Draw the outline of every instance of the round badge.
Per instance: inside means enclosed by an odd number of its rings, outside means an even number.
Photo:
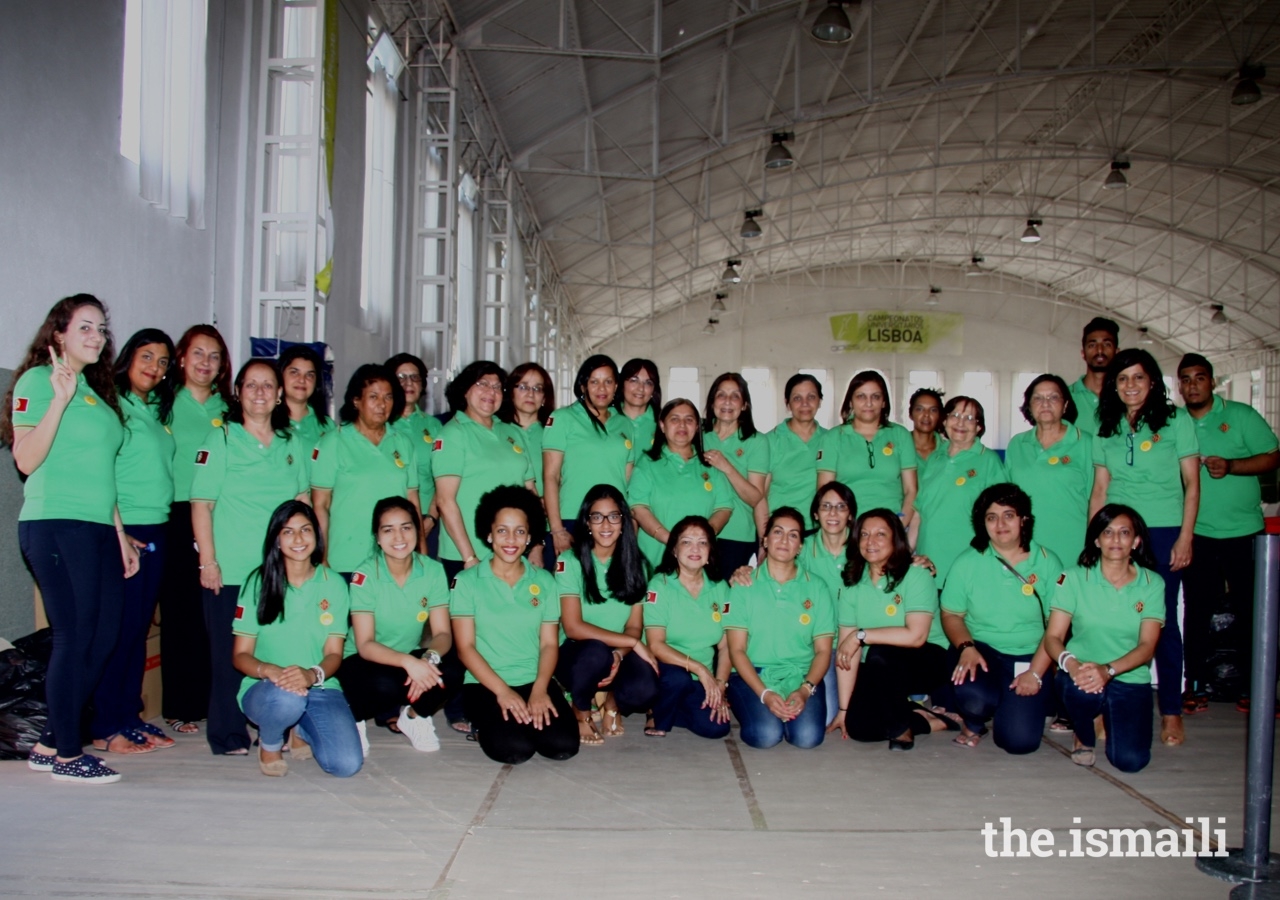
[[[955,481],[956,486],[961,486],[965,484],[967,480],[965,476],[959,476]]]
[[[88,405],[92,406],[96,406],[98,401],[96,397],[92,396],[85,396],[85,400]]]
[[[713,487],[710,481],[704,481],[704,487],[705,491],[709,492],[713,491]]]
[[[541,592],[540,587],[535,584],[529,586],[529,593],[534,596],[538,596]]]
[[[518,445],[513,444],[513,449],[516,453],[521,454],[525,451]]]
[[[1032,596],[1034,593],[1034,587],[1030,584],[1024,583],[1021,588],[1022,593],[1026,596]]]
[[[810,624],[811,620],[811,616],[806,613],[800,616],[799,620],[802,625],[806,625]]]
[[[419,623],[423,623],[427,621],[428,617],[428,613],[426,610],[422,610],[417,613],[416,619]]]
[[[1151,450],[1153,445],[1151,441],[1144,441],[1140,444],[1140,448],[1143,452],[1147,452]]]
[[[223,426],[223,419],[216,417],[211,420],[212,427],[217,428]]]
[[[327,626],[332,624],[334,620],[334,616],[330,613],[324,611],[319,618],[321,624]]]
[[[722,614],[718,612],[713,612],[711,617],[714,622],[720,622],[722,618]]]
[[[432,444],[432,438],[428,432],[424,431],[423,435],[423,439],[425,443]]]
[[[631,450],[634,446],[630,440],[625,440],[624,443],[626,449]]]
[[[894,452],[892,445],[886,445],[882,451],[883,455],[888,456],[892,456]]]
[[[396,456],[394,461],[398,468],[404,468],[405,464],[403,460],[397,456]]]
[[[885,606],[885,614],[888,616],[896,616],[897,610],[897,606],[892,604]]]
[[[1059,457],[1055,456],[1048,457],[1048,465],[1056,465],[1060,462]]]

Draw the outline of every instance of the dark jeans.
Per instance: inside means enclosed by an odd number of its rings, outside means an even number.
[[[452,590],[452,582],[465,567],[464,563],[460,560],[441,559],[440,561]]]
[[[1106,730],[1106,756],[1113,766],[1123,772],[1138,772],[1150,762],[1153,730],[1153,708],[1152,691],[1149,684],[1132,684],[1111,680],[1100,694],[1089,694],[1079,689],[1065,671],[1059,671],[1057,678],[1059,695],[1074,724],[1076,737],[1084,747],[1094,748],[1096,741],[1094,719],[1101,713]]]
[[[980,733],[987,721],[993,719],[993,738],[995,745],[1012,754],[1027,754],[1039,749],[1046,719],[1051,706],[1052,685],[1043,686],[1036,695],[1022,697],[1009,687],[1014,679],[1014,663],[1030,662],[1034,654],[1018,655],[1005,654],[982,642],[976,642],[976,649],[982,654],[989,671],[977,670],[975,680],[952,686],[940,692],[939,698],[947,708],[960,714],[971,731]],[[954,669],[960,655],[954,648],[949,653],[948,670]]]
[[[1193,562],[1183,571],[1185,656],[1188,689],[1199,692],[1213,691],[1228,695],[1230,699],[1248,694],[1251,669],[1254,578],[1254,535],[1219,539],[1197,536],[1193,540]]]
[[[749,565],[750,559],[759,550],[759,543],[752,541],[742,541],[719,539],[716,542],[716,550],[722,577],[727,581],[738,568]]]
[[[465,712],[462,694],[460,693],[453,696],[444,707],[447,722],[451,725],[455,723],[465,721],[467,717]],[[441,563],[451,588],[454,580],[465,567],[463,562],[459,560],[440,559]]]
[[[385,722],[398,716],[401,706],[409,704],[419,716],[430,717],[461,691],[466,670],[453,649],[441,658],[439,667],[444,685],[431,688],[410,704],[405,670],[399,666],[385,665],[362,658],[358,654],[346,657],[336,674],[356,721],[364,721],[373,717]],[[414,657],[422,658],[426,651],[420,648],[411,652]]]
[[[946,649],[926,642],[922,647],[912,648],[878,645],[869,646],[866,659],[860,663],[854,688],[845,717],[846,730],[850,737],[858,741],[871,742],[897,738],[909,730],[912,734],[925,734],[931,730],[929,721],[914,711],[919,708],[907,698],[914,694],[946,695]]]
[[[199,563],[192,530],[190,502],[172,503],[167,530],[167,548],[159,600],[162,634],[162,715],[169,720],[198,721],[207,718],[210,687],[209,639],[206,632],[198,567]]]
[[[801,749],[811,749],[821,744],[825,736],[826,712],[825,692],[821,685],[806,702],[802,712],[794,719],[784,722],[772,713],[745,681],[736,672],[730,676],[726,692],[733,714],[739,721],[741,739],[750,747],[761,749],[773,747],[784,740]]]
[[[463,689],[466,714],[475,730],[478,743],[489,758],[504,764],[518,764],[527,761],[536,753],[553,760],[565,760],[577,755],[580,746],[577,722],[562,692],[551,686],[549,697],[555,711],[548,726],[538,729],[531,724],[521,724],[513,718],[505,719],[494,694],[481,684],[467,684]],[[510,686],[527,701],[532,691],[533,684]]]
[[[126,533],[141,542],[155,545],[155,550],[141,554],[139,572],[123,582],[123,600],[119,634],[114,648],[107,660],[93,697],[94,715],[91,732],[94,739],[105,739],[141,723],[140,714],[142,710],[141,689],[146,663],[146,643],[156,605],[165,563],[166,524],[150,525],[125,525]]]
[[[56,750],[59,757],[78,758],[82,750],[81,722],[85,705],[91,696],[118,636],[125,579],[117,535],[113,526],[70,519],[19,521],[18,526],[20,547],[40,589],[47,618],[53,630],[51,655],[45,681],[48,720],[39,742]]]
[[[251,747],[246,719],[236,699],[244,676],[233,665],[234,636],[232,632],[240,589],[239,585],[224,585],[216,596],[211,590],[203,589],[203,606],[211,660],[208,708],[207,739],[213,754],[224,754]],[[256,615],[257,602],[251,602],[245,615]]]
[[[1165,582],[1165,621],[1156,649],[1154,659],[1158,678],[1157,693],[1158,704],[1161,715],[1181,715],[1181,700],[1183,676],[1183,646],[1178,614],[1178,595],[1182,580],[1182,572],[1170,572],[1170,554],[1180,532],[1178,527],[1149,528],[1151,548],[1157,563],[1157,570]]]
[[[701,682],[697,681],[682,667],[659,662],[658,691],[652,707],[654,729],[669,733],[674,727],[685,728],[703,738],[724,738],[730,733],[730,722],[714,722],[711,717],[712,710],[703,706],[705,699],[705,690]]]
[[[548,524],[548,531],[544,538],[543,545],[543,558],[544,568],[554,571],[554,564],[558,556],[555,550],[553,538]],[[564,529],[569,532],[571,537],[574,535],[577,523],[575,519],[569,519],[562,522]]]
[[[349,708],[341,690],[333,689],[311,690],[301,695],[285,691],[266,679],[252,685],[243,698],[245,714],[258,726],[262,750],[277,751],[282,748],[287,730],[296,726],[298,736],[311,746],[315,760],[322,770],[338,777],[349,777],[359,772],[363,763],[361,741]]]
[[[650,709],[658,690],[658,675],[649,664],[634,653],[629,653],[624,656],[612,683],[603,689],[597,684],[609,675],[613,659],[612,648],[601,641],[592,639],[579,641],[567,638],[560,650],[554,679],[572,696],[574,706],[581,711],[590,710],[595,693],[602,690],[612,692],[619,712],[624,716]]]

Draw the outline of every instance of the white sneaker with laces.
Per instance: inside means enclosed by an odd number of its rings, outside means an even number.
[[[397,725],[403,735],[408,738],[415,749],[421,752],[433,752],[440,749],[440,743],[431,718],[411,715],[411,707],[407,705],[401,709]]]
[[[359,736],[362,749],[362,753],[363,757],[367,758],[370,746],[367,736],[367,728],[365,720],[356,721],[356,725]]]

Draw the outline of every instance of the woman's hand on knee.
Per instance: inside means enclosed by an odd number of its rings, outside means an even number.
[[[522,697],[516,692],[508,687],[495,695],[504,720],[513,720],[522,724],[529,724],[532,720],[529,708]]]
[[[553,718],[559,716],[553,705],[547,692],[543,690],[534,689],[531,693],[528,705],[529,714],[533,725],[538,730],[551,725]]]
[[[312,674],[309,668],[305,669],[295,665],[279,669],[279,674],[270,679],[276,686],[291,693],[306,696],[312,684]]]
[[[988,665],[985,659],[975,647],[967,647],[960,655],[957,665],[954,670],[952,680],[954,684],[959,685],[967,681],[975,681],[977,672],[979,668],[984,672],[989,671]]]

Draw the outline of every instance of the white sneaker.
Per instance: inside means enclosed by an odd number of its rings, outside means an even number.
[[[366,722],[362,720],[355,722],[359,736],[362,749],[362,753],[363,757],[367,758],[370,746],[367,736],[367,731]]]
[[[414,748],[420,752],[433,752],[440,749],[440,742],[436,733],[431,717],[411,716],[411,707],[406,705],[401,710],[397,725],[402,734],[408,738]]]

